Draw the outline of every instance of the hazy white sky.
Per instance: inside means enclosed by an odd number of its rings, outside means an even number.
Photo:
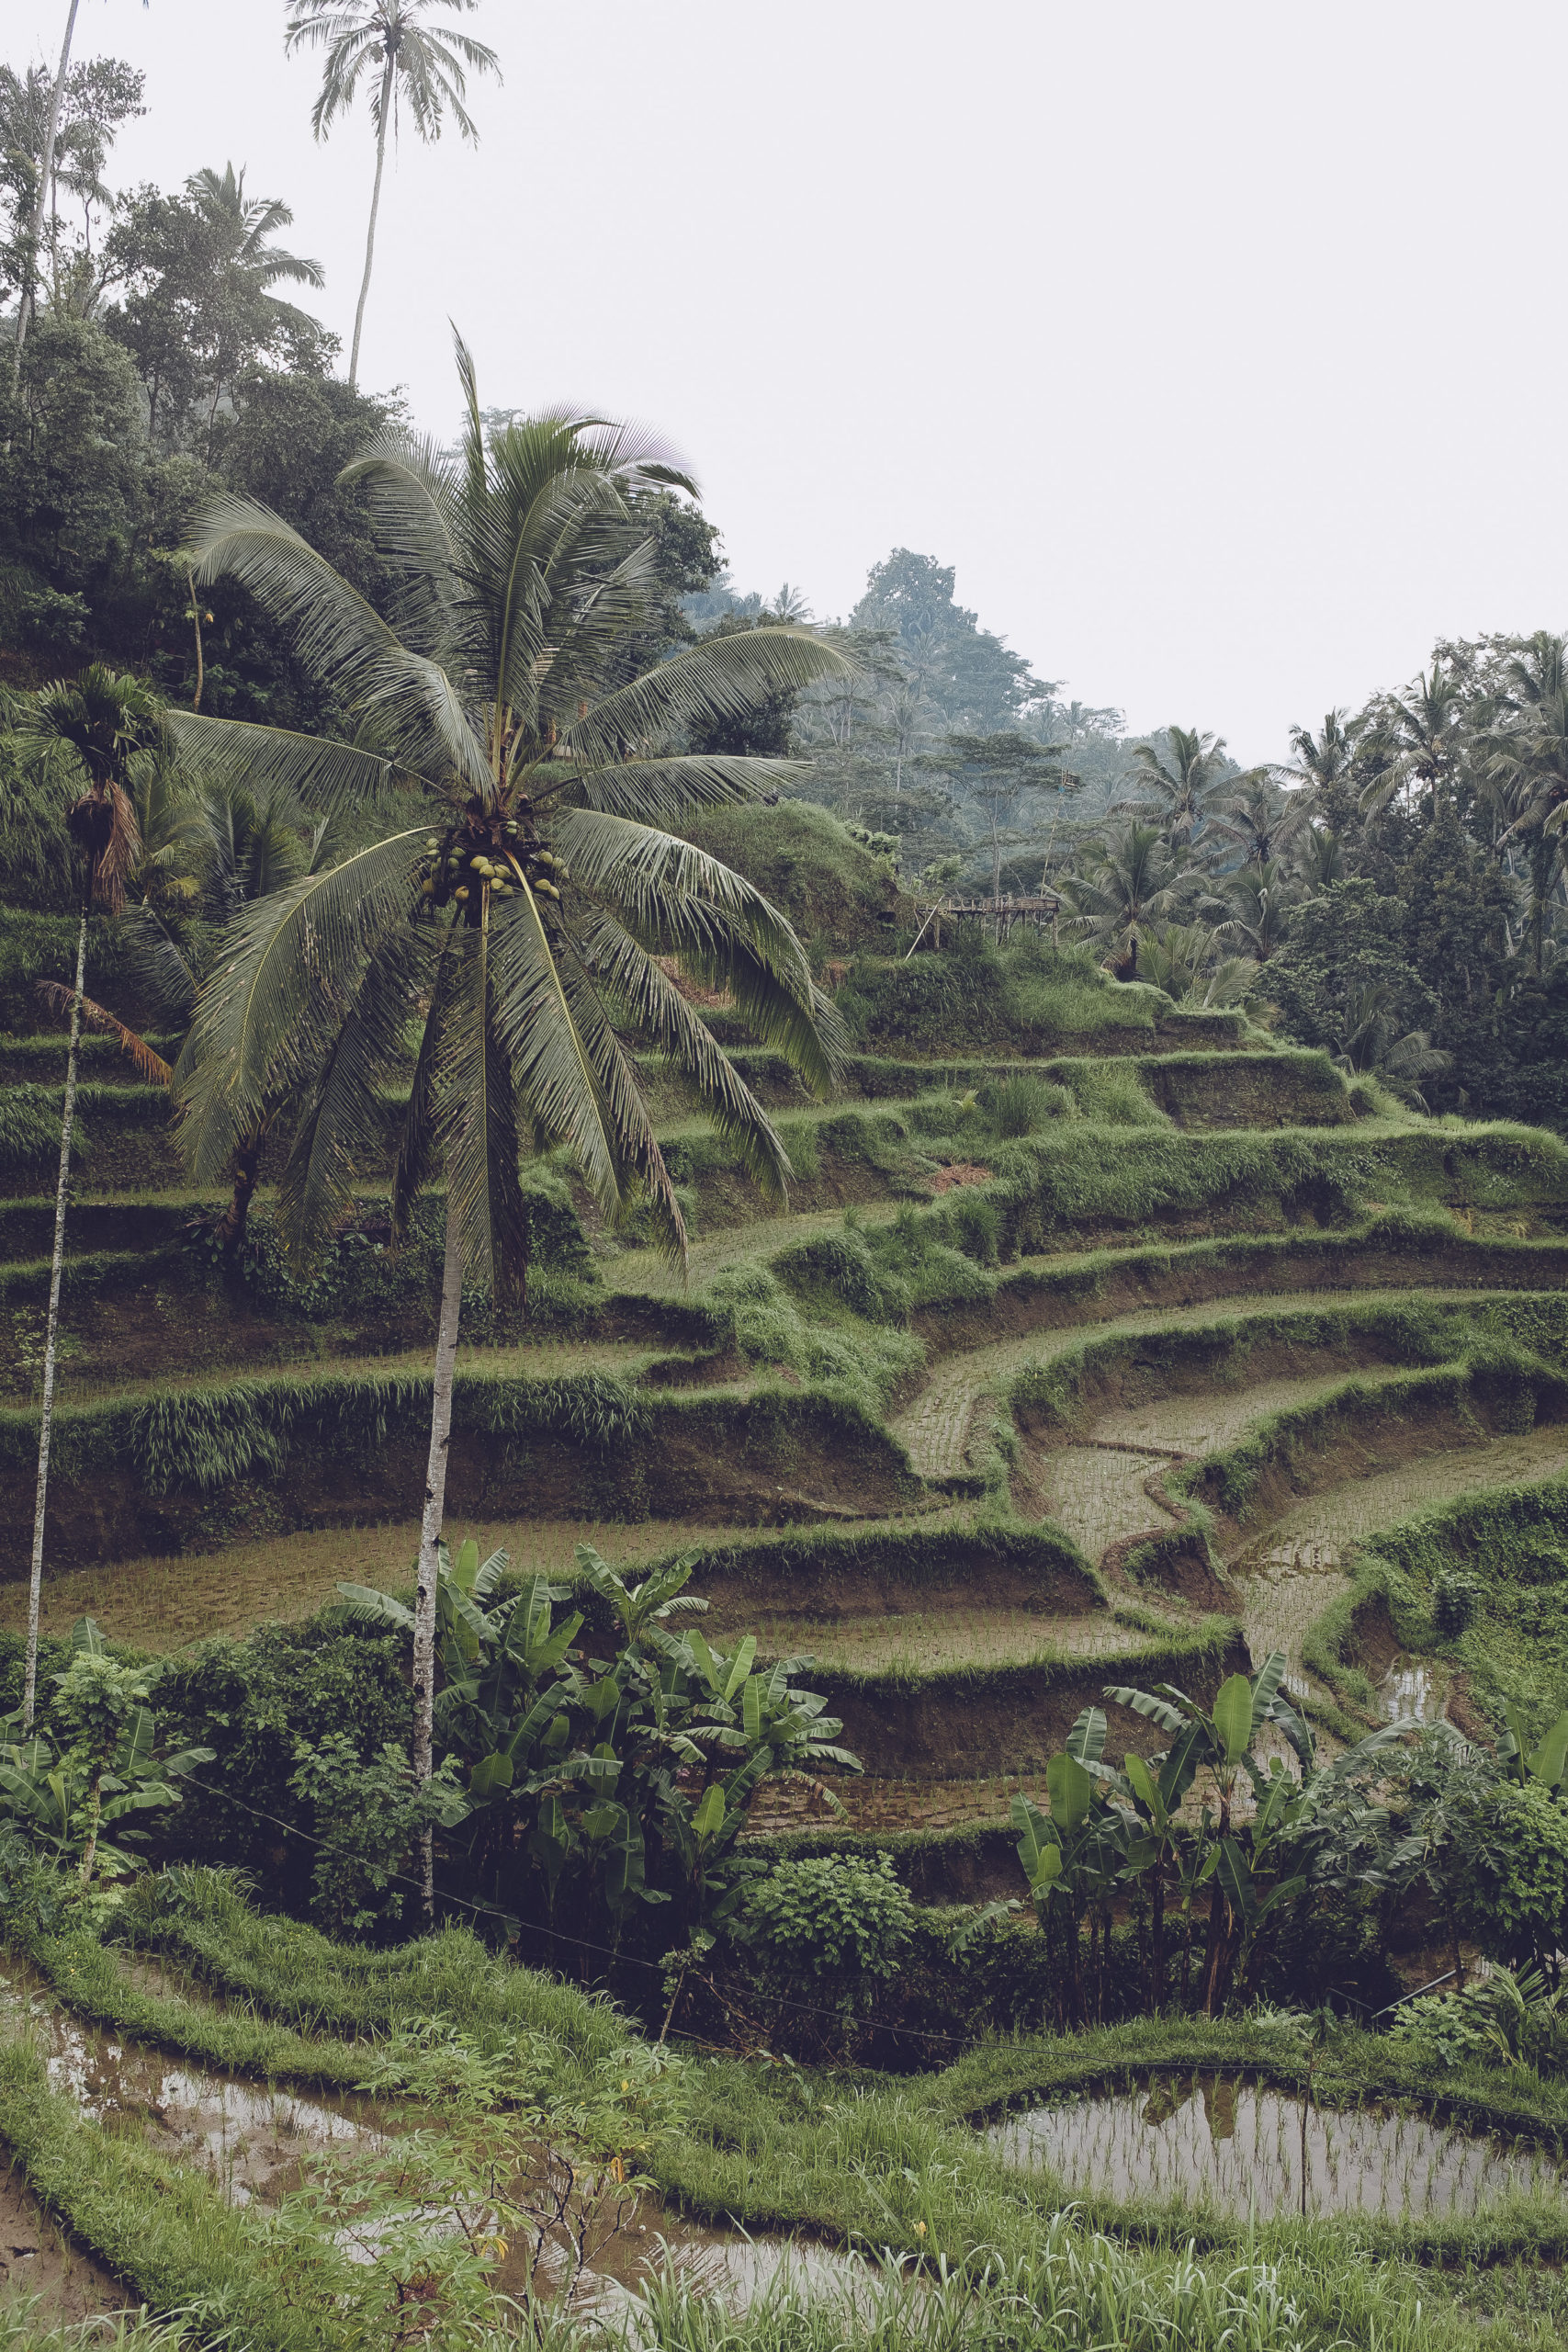
[[[566,396],[657,423],[690,454],[741,587],[800,583],[820,616],[848,609],[871,563],[902,543],[956,565],[959,596],[1073,695],[1121,704],[1136,729],[1170,721],[1219,729],[1246,760],[1284,755],[1290,724],[1413,674],[1436,636],[1564,624],[1561,109],[1568,33],[1562,0],[803,0],[767,8],[722,0],[485,0],[468,27],[502,52],[506,82],[477,90],[481,145],[403,143],[384,199],[361,381],[404,388],[420,420],[446,431],[457,417],[446,318],[473,343],[486,402],[515,406]],[[149,116],[121,136],[114,176],[174,184],[202,164],[247,165],[250,187],[294,205],[292,244],[327,266],[322,311],[348,340],[373,161],[364,114],[316,147],[308,128],[315,61],[282,58],[284,0],[82,0],[76,53],[119,53],[146,69]],[[0,41],[9,62],[56,55],[66,0],[5,0]]]

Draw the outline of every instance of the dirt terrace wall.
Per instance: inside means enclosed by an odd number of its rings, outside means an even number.
[[[1038,1771],[1061,1749],[1083,1707],[1103,1705],[1105,1686],[1124,1680],[1144,1688],[1168,1679],[1207,1705],[1227,1675],[1249,1670],[1246,1649],[1237,1639],[1221,1651],[1170,1658],[1149,1653],[1134,1666],[1092,1662],[1068,1667],[1021,1667],[931,1676],[915,1684],[815,1669],[812,1683],[852,1728],[852,1744],[869,1775],[929,1781]],[[1150,1722],[1129,1713],[1117,1717],[1118,1739],[1145,1755],[1168,1746],[1169,1737]]]
[[[45,1551],[51,1571],[151,1555],[218,1550],[231,1541],[308,1528],[417,1518],[424,1486],[430,1393],[428,1381],[325,1380],[310,1394],[264,1384],[204,1394],[214,1425],[188,1448],[193,1463],[182,1473],[160,1466],[145,1407],[89,1408],[58,1416]],[[457,1387],[447,1499],[448,1518],[728,1521],[743,1527],[897,1512],[920,1492],[897,1446],[875,1423],[810,1396],[637,1399],[623,1430],[607,1440],[574,1433],[566,1409],[555,1428],[496,1428],[497,1390],[512,1389],[519,1411],[528,1409],[527,1384],[470,1381]],[[8,1413],[0,1423],[0,1580],[24,1577],[30,1555],[37,1416]],[[255,1427],[234,1442],[242,1408],[255,1414]]]

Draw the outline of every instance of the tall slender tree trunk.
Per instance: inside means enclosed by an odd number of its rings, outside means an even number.
[[[80,923],[65,1082],[51,1283],[46,1330],[33,1544],[30,1575],[23,1706],[23,1728],[30,1730],[35,1715],[39,1634],[62,1273],[76,1085],[77,1059],[85,985],[87,909],[84,902]]]
[[[215,1232],[225,1257],[236,1256],[246,1234],[249,1210],[257,1181],[265,1130],[264,1123],[236,1151],[232,1164],[233,1188],[231,1204]]]
[[[363,324],[371,279],[379,198],[381,190],[388,126],[391,108],[396,60],[393,52],[389,50],[382,80],[378,132],[376,170],[367,233],[364,273],[357,304],[351,352],[349,389],[356,388]]]
[[[416,1589],[412,1675],[414,1710],[413,1768],[416,1781],[426,1782],[433,1773],[433,1722],[439,1544],[444,1521],[454,1380],[464,1269],[457,1216],[449,1198],[446,1214],[446,1244],[434,1372],[432,1422]],[[434,1873],[433,1832],[428,1824],[420,1834],[423,1909],[427,1928],[434,1921]]]
[[[195,640],[197,668],[196,684],[192,705],[193,711],[199,712],[201,698],[204,686],[204,652],[201,620],[201,608],[197,596],[193,567],[187,564],[187,572]]]
[[[24,266],[28,272],[19,297],[13,368],[13,386],[19,380],[22,351],[36,296],[37,254],[45,205],[50,201],[50,188],[79,0],[70,0],[65,32],[51,98],[39,185],[24,240]]]

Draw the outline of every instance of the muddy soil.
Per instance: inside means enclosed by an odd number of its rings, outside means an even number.
[[[12,2298],[38,2299],[37,2324],[62,2328],[134,2306],[138,2300],[110,2271],[58,2229],[33,2196],[4,2143],[0,2141],[0,2304]]]
[[[1423,1509],[1480,1487],[1533,1484],[1568,1472],[1568,1428],[1550,1424],[1527,1434],[1496,1436],[1472,1426],[1438,1426],[1434,1422],[1391,1424],[1388,1453],[1347,1443],[1313,1458],[1300,1488],[1275,1473],[1260,1487],[1258,1511],[1243,1524],[1221,1519],[1215,1544],[1233,1564],[1243,1566],[1271,1553],[1307,1551],[1334,1561],[1352,1544]]]
[[[787,1563],[742,1553],[711,1567],[700,1566],[690,1589],[708,1598],[712,1620],[722,1627],[754,1626],[760,1634],[773,1619],[833,1626],[866,1620],[931,1614],[1021,1612],[1033,1617],[1079,1616],[1100,1606],[1091,1582],[1065,1566],[1033,1573],[980,1544],[965,1544],[960,1538],[935,1568],[921,1574],[908,1555],[892,1543],[855,1549],[847,1561],[793,1546]]]

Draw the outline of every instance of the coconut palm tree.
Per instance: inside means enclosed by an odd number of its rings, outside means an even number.
[[[1210,732],[1170,727],[1166,731],[1170,752],[1163,758],[1154,742],[1144,742],[1133,747],[1141,797],[1114,803],[1116,810],[1145,818],[1157,811],[1162,829],[1174,848],[1187,847],[1225,796],[1264,771],[1249,771],[1246,775],[1227,776],[1228,758],[1224,740]]]
[[[1336,1037],[1335,1063],[1348,1075],[1371,1077],[1413,1108],[1425,1113],[1427,1106],[1419,1081],[1450,1067],[1451,1056],[1431,1046],[1428,1032],[1418,1030],[1399,1034],[1393,1010],[1393,991],[1384,983],[1374,983],[1349,993]]]
[[[1241,849],[1245,865],[1259,866],[1277,862],[1297,839],[1308,820],[1310,802],[1305,791],[1284,789],[1267,768],[1258,768],[1235,780],[1234,790],[1215,800],[1210,820],[1214,836]]]
[[[239,273],[259,291],[265,293],[280,280],[300,281],[319,289],[324,283],[324,274],[319,262],[286,253],[268,242],[276,230],[291,225],[294,212],[279,198],[245,198],[243,167],[237,175],[231,161],[221,175],[206,166],[187,177],[186,189],[201,219],[224,235],[224,266]]]
[[[1319,734],[1315,738],[1308,728],[1292,726],[1290,741],[1297,761],[1289,773],[1312,792],[1321,813],[1329,813],[1335,795],[1347,788],[1364,722],[1350,718],[1343,707],[1337,707],[1325,713]]]
[[[1258,976],[1257,964],[1245,956],[1224,955],[1220,932],[1206,929],[1200,923],[1170,923],[1144,935],[1139,967],[1139,978],[1159,988],[1187,1008],[1203,1009],[1233,1005],[1244,999]]]
[[[818,1088],[835,1068],[836,1025],[785,918],[739,876],[668,830],[688,810],[749,799],[793,773],[776,762],[685,751],[683,730],[842,670],[842,656],[785,623],[702,639],[637,679],[602,689],[652,586],[652,542],[635,544],[629,500],[645,486],[695,487],[649,439],[600,421],[556,412],[485,432],[470,361],[458,345],[468,421],[457,457],[390,433],[349,468],[400,579],[394,628],[288,526],[259,505],[225,496],[206,510],[194,551],[203,580],[233,575],[291,636],[301,662],[379,749],[180,712],[171,717],[185,756],[209,778],[289,788],[323,810],[371,798],[401,779],[405,809],[366,847],[259,901],[234,922],[199,1006],[181,1078],[186,1149],[197,1176],[216,1173],[281,1102],[294,1104],[295,1137],[280,1180],[280,1218],[296,1248],[328,1232],[384,1132],[378,1082],[415,1062],[392,1175],[394,1227],[404,1227],[414,1193],[444,1166],[447,1222],[415,1614],[416,1770],[430,1772],[434,1596],[464,1272],[516,1295],[525,1277],[529,1227],[517,1169],[524,1138],[567,1147],[607,1218],[643,1198],[671,1252],[684,1251],[682,1217],[617,1027],[639,1028],[682,1070],[766,1194],[782,1197],[790,1165],[773,1126],[655,956],[661,951],[730,995],[743,1019]]]
[[[1111,951],[1122,978],[1136,978],[1140,941],[1177,917],[1189,880],[1182,854],[1170,848],[1160,827],[1133,821],[1123,831],[1108,835],[1090,851],[1087,872],[1064,881],[1064,893],[1073,910],[1072,927]]]
[[[30,1728],[35,1707],[39,1628],[63,1246],[85,977],[87,923],[93,907],[112,914],[123,909],[126,882],[141,846],[128,785],[140,756],[163,750],[166,742],[164,708],[139,680],[94,663],[73,681],[57,681],[23,704],[17,714],[17,733],[44,752],[58,754],[81,787],[67,811],[67,826],[78,854],[82,894],[64,1090],[51,1283],[46,1330],[23,1700],[24,1728]]]
[[[1382,770],[1365,786],[1359,798],[1363,813],[1373,814],[1411,785],[1426,786],[1431,796],[1431,808],[1435,815],[1459,747],[1462,714],[1461,685],[1457,676],[1436,661],[1430,672],[1421,673],[1403,695],[1389,696],[1375,711],[1372,731],[1376,741],[1390,755]]]
[[[1260,965],[1277,952],[1284,940],[1289,908],[1295,897],[1282,866],[1275,860],[1261,864],[1249,863],[1224,878],[1223,894],[1207,901],[1207,910],[1218,916],[1217,933]]]
[[[186,187],[195,210],[216,235],[219,264],[224,277],[229,308],[239,332],[223,335],[214,357],[212,395],[209,421],[209,436],[221,396],[244,352],[274,327],[292,321],[306,328],[313,322],[271,290],[286,280],[320,288],[325,282],[321,266],[315,260],[291,254],[270,242],[276,232],[292,224],[292,209],[278,198],[246,198],[244,170],[236,173],[231,161],[222,174],[206,166],[186,178]]]
[[[1318,896],[1346,877],[1344,848],[1341,837],[1325,825],[1314,822],[1298,836],[1295,846],[1298,866],[1309,898]]]
[[[472,13],[479,0],[299,0],[286,29],[286,54],[304,45],[326,50],[321,85],[311,114],[315,138],[324,139],[336,117],[350,110],[363,78],[371,75],[370,113],[376,134],[376,166],[362,283],[355,312],[348,381],[356,385],[364,319],[371,277],[389,126],[395,127],[400,107],[405,107],[420,138],[429,143],[440,137],[447,108],[463,137],[477,142],[478,131],[465,107],[466,70],[501,74],[495,52],[470,37],[450,29],[439,33],[422,20],[432,7]]]

